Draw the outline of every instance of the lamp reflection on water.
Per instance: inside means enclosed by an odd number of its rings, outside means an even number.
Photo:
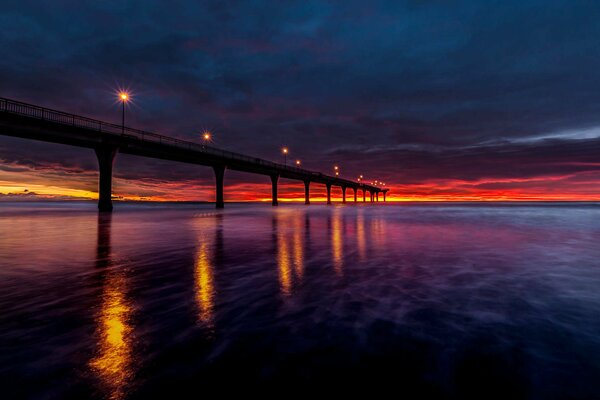
[[[343,231],[341,215],[339,210],[334,210],[331,225],[331,234],[333,263],[334,269],[337,275],[342,275],[343,271]]]
[[[294,269],[297,276],[299,280],[302,280],[304,272],[304,258],[303,249],[304,245],[303,240],[303,236],[304,236],[302,231],[303,227],[301,215],[297,214],[294,218],[293,243],[294,255]]]
[[[369,249],[373,251],[380,251],[386,248],[387,237],[386,228],[386,224],[384,219],[378,216],[373,216],[371,219],[369,232],[370,236]]]
[[[133,337],[131,323],[132,308],[127,297],[127,278],[122,268],[114,268],[110,243],[111,215],[99,214],[98,221],[98,239],[96,267],[100,269],[103,274],[103,285],[100,309],[96,318],[98,339],[96,355],[88,364],[103,384],[107,392],[107,397],[111,399],[119,399],[124,397],[126,386],[133,373],[132,367]]]
[[[278,255],[277,254],[278,263],[278,267],[279,279],[281,290],[283,295],[288,296],[291,294],[292,282],[292,273],[290,260],[290,256],[288,248],[288,242],[284,232],[279,231],[277,235]]]
[[[194,282],[195,298],[198,309],[198,321],[206,327],[212,332],[214,330],[215,304],[216,291],[215,286],[215,275],[214,270],[218,255],[222,253],[222,214],[200,216],[197,222],[197,229],[199,233],[198,240],[199,241],[194,269]],[[209,236],[210,231],[214,231],[214,236]]]
[[[199,247],[195,267],[195,279],[196,299],[199,310],[199,321],[211,328],[213,327],[214,301],[215,292],[214,287],[214,280],[212,267],[210,257],[209,246],[207,242],[203,241]]]
[[[277,211],[272,220],[273,231],[277,248],[277,256],[278,276],[281,293],[286,297],[291,295],[294,283],[298,284],[302,281],[304,274],[304,246],[305,232],[302,231],[307,228],[307,223],[302,221],[303,217],[300,213],[286,213],[287,210]]]
[[[361,208],[358,213],[356,220],[356,236],[358,252],[361,261],[366,261],[366,250],[365,229],[365,225],[363,211]]]

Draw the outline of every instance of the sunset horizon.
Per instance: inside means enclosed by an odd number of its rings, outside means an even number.
[[[496,171],[497,178],[489,177],[474,179],[444,179],[432,178],[410,183],[397,182],[394,176],[378,174],[379,179],[385,178],[390,192],[387,197],[389,202],[429,201],[600,201],[600,190],[595,180],[600,178],[600,172],[596,170],[600,163],[591,161],[590,153],[586,150],[584,161],[556,163],[556,168],[576,171],[554,175],[538,175],[523,177],[512,177],[513,171]],[[45,200],[98,200],[98,193],[95,184],[97,171],[93,164],[93,154],[85,155],[85,151],[80,149],[76,157],[82,165],[62,165],[65,161],[43,164],[28,158],[2,162],[0,169],[0,201]],[[136,179],[127,179],[127,171],[120,172],[118,161],[114,168],[113,199],[118,200],[145,201],[196,201],[207,202],[214,198],[213,186],[206,174],[199,172],[200,179],[186,181],[191,173],[190,167],[176,180],[139,175]],[[225,190],[229,202],[265,202],[271,199],[268,181],[262,184],[251,178],[234,172],[232,182],[227,184]],[[304,202],[302,186],[283,180],[280,184],[280,197],[283,202]],[[312,189],[314,201],[327,201],[325,186],[321,185]],[[345,163],[352,172],[343,174],[354,180],[359,174],[354,164],[350,161]],[[556,138],[542,138],[540,145],[556,146]],[[139,164],[135,156],[120,155],[125,158],[126,165],[132,162]],[[51,144],[40,144],[47,150],[63,146]],[[586,140],[578,140],[573,143],[578,147],[585,145]],[[499,145],[482,146],[483,153]],[[460,160],[461,165],[466,168],[470,166],[465,160]],[[331,198],[342,196],[334,190]],[[551,161],[544,168],[554,168]]]

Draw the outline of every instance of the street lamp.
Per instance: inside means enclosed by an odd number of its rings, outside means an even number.
[[[300,160],[296,160],[295,164],[297,165],[295,166],[300,166],[301,165],[301,161]]]
[[[282,150],[283,155],[284,153],[284,165],[287,165],[287,159],[288,149],[287,147],[283,147]]]
[[[124,134],[125,114],[125,104],[130,100],[130,96],[127,92],[123,91],[122,90],[119,94],[119,99],[122,103],[122,134]]]
[[[207,130],[206,130],[202,132],[202,137],[205,142],[209,142],[211,139],[211,132]]]

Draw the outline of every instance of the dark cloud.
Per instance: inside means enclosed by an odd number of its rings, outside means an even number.
[[[58,2],[5,1],[0,14],[3,33],[0,37],[2,95],[113,121],[119,116],[112,92],[119,85],[129,86],[137,96],[127,117],[134,126],[193,140],[202,128],[212,129],[218,146],[276,160],[283,144],[309,168],[328,171],[333,163],[340,163],[349,177],[362,173],[402,185],[437,178],[472,180],[576,174],[598,169],[592,161],[598,150],[596,141],[581,142],[576,131],[600,126],[600,4],[584,1],[493,1],[489,2],[351,1],[337,3],[316,1],[288,2],[91,2]],[[94,156],[79,149],[42,145],[21,145],[13,139],[0,138],[0,159],[83,171],[95,169]],[[195,179],[195,170],[185,166],[124,157],[118,161],[117,175],[125,179],[153,179],[164,181]],[[557,140],[533,142],[534,137],[557,133]],[[198,175],[208,182],[210,172]]]

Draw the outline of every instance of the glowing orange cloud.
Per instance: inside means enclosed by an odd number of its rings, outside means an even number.
[[[474,181],[468,181],[455,179],[435,180],[411,184],[394,184],[388,181],[387,186],[390,190],[387,200],[391,202],[408,201],[600,201],[600,172],[589,171],[574,174],[524,178],[496,179],[485,179]],[[17,200],[21,198],[60,199],[97,199],[97,173],[93,171],[38,170],[16,171],[0,170],[0,199]],[[215,194],[212,180],[202,181],[191,179],[187,181],[166,181],[150,179],[142,179],[130,180],[116,177],[114,181],[113,192],[114,198],[118,200],[181,201],[214,201]],[[265,179],[264,183],[237,183],[235,175],[225,187],[225,197],[227,201],[239,201],[243,202],[258,201],[270,202],[271,198],[271,189],[269,181]],[[283,179],[279,183],[279,193],[278,197],[281,202],[304,202],[303,183]],[[311,184],[310,192],[312,202],[326,201],[326,190],[324,185]],[[340,187],[332,187],[332,201],[341,201],[342,194]],[[347,202],[352,202],[354,198],[353,189],[348,189],[346,193]],[[357,194],[357,200],[361,203],[363,196],[360,189]]]

